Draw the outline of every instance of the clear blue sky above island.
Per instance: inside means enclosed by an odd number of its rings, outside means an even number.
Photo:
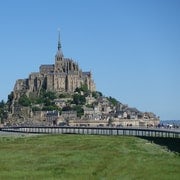
[[[78,62],[80,66],[84,71],[91,70],[98,90],[107,96],[111,96],[116,98],[122,103],[127,104],[131,107],[135,107],[142,111],[150,111],[155,113],[162,119],[180,119],[180,0],[77,0],[31,0],[27,1],[21,0],[2,0],[0,7],[0,22],[1,26],[0,31],[0,99],[7,100],[7,96],[13,89],[16,80],[27,78],[30,73],[39,71],[40,64],[53,64],[55,54],[57,50],[57,43],[58,35],[57,30],[60,26],[62,50],[65,56],[73,59]]]

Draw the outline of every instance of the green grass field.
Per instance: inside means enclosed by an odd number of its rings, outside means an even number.
[[[81,135],[39,135],[41,136],[23,137],[0,137],[0,180],[9,179],[63,179],[74,179],[81,180],[92,179],[111,179],[109,180],[118,179],[154,179],[163,180],[168,179],[173,180],[175,179],[180,180],[180,156],[162,147],[142,139],[133,137],[113,136]]]

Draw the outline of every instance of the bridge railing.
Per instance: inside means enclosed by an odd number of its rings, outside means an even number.
[[[180,131],[176,129],[164,129],[156,128],[128,127],[86,127],[66,126],[16,126],[10,127],[4,127],[0,129],[2,131],[10,132],[23,133],[29,133],[48,134],[87,134],[106,135],[119,135],[132,136],[151,137],[161,137],[168,138],[166,137],[175,138],[180,138]]]

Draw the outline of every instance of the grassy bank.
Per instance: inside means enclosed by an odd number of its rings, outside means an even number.
[[[0,179],[79,179],[147,179],[180,179],[180,155],[168,151],[160,146],[153,143],[150,143],[146,140],[133,137],[102,136],[66,135],[43,135],[45,136],[22,137],[0,137]]]

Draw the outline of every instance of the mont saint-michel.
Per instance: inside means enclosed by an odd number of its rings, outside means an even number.
[[[120,102],[112,97],[106,97],[100,92],[96,90],[96,88],[91,71],[85,72],[81,69],[78,63],[72,59],[64,57],[62,50],[60,39],[60,33],[59,35],[56,55],[54,64],[44,64],[39,67],[39,72],[30,73],[28,78],[17,80],[5,106],[6,108],[6,115],[2,116],[3,122],[6,125],[57,125],[80,126],[157,126],[159,123],[159,119],[153,112],[142,112],[135,108],[130,107],[127,105]]]

